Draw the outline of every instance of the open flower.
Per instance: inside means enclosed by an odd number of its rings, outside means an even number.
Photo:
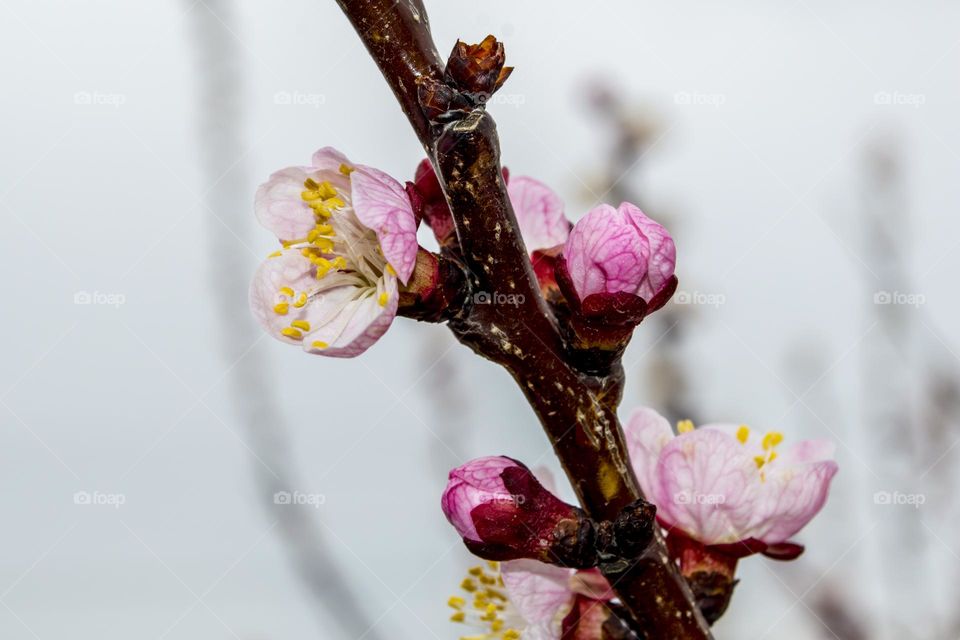
[[[625,202],[616,209],[606,204],[598,205],[575,224],[563,249],[563,267],[576,298],[587,308],[591,306],[591,300],[640,298],[648,313],[659,308],[670,298],[676,285],[674,274],[676,255],[675,245],[670,235],[663,226],[649,218],[635,205]]]
[[[689,421],[680,422],[676,437],[665,419],[652,409],[640,408],[631,415],[625,429],[631,459],[645,497],[656,505],[658,521],[670,531],[670,536],[684,536],[706,547],[735,557],[757,552],[784,559],[798,555],[802,547],[788,541],[819,512],[826,500],[830,483],[838,468],[832,459],[833,445],[826,441],[806,441],[782,449],[783,434],[776,431],[759,433],[744,425],[712,424],[695,429]]]
[[[468,625],[482,633],[467,637],[478,640],[596,640],[601,638],[601,627],[613,614],[605,604],[615,597],[609,585],[597,569],[577,570],[557,567],[532,560],[515,560],[497,564],[493,562],[471,568],[460,586],[464,594],[451,596],[447,603],[454,611],[450,620]]]
[[[314,154],[311,166],[286,168],[275,173],[256,191],[255,208],[258,220],[278,237],[284,248],[270,255],[258,270],[250,287],[250,303],[254,316],[270,335],[290,344],[300,344],[307,352],[338,357],[355,357],[370,347],[389,327],[397,311],[399,282],[405,284],[413,272],[417,255],[416,222],[410,201],[402,186],[385,173],[370,167],[352,164],[337,150],[325,147]]]

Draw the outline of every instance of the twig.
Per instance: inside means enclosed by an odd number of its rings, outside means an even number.
[[[469,286],[473,292],[511,293],[517,305],[471,304],[471,296],[448,324],[458,340],[479,354],[502,365],[513,375],[541,422],[586,512],[596,520],[614,520],[622,509],[640,497],[616,414],[622,390],[624,372],[618,360],[602,373],[587,374],[575,368],[533,274],[503,182],[496,131],[492,117],[479,107],[464,118],[443,124],[432,122],[422,110],[417,94],[422,84],[443,83],[443,63],[433,44],[422,4],[408,0],[337,0],[387,80],[439,175],[454,219],[462,262],[469,273]],[[688,586],[668,557],[660,531],[644,553],[633,561],[602,566],[642,637],[678,639],[711,638],[708,626],[699,614]]]

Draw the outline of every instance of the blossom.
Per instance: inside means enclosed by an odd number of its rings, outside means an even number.
[[[640,408],[631,415],[625,429],[630,456],[644,496],[656,505],[658,521],[670,531],[670,536],[681,535],[710,548],[735,556],[759,552],[776,557],[795,557],[803,548],[788,541],[820,511],[827,497],[830,483],[838,468],[833,459],[833,445],[825,440],[802,441],[791,447],[780,448],[784,437],[779,431],[757,432],[744,425],[712,424],[695,429],[689,421],[680,422],[676,437],[665,419],[652,409]]]
[[[564,213],[564,204],[558,195],[545,184],[533,178],[521,175],[511,177],[507,185],[508,195],[516,217],[525,246],[531,255],[540,250],[546,250],[566,242],[570,234],[571,226]]]
[[[408,195],[397,181],[375,168],[352,164],[341,152],[328,147],[315,152],[311,166],[288,167],[275,173],[256,192],[255,209],[259,222],[279,238],[283,248],[271,254],[258,270],[249,289],[252,314],[270,335],[290,344],[300,344],[307,352],[338,357],[353,357],[368,349],[389,327],[397,312],[399,284],[406,284],[413,271],[417,257],[416,220]]]
[[[675,286],[674,274],[676,255],[674,242],[665,228],[648,217],[635,205],[625,202],[616,209],[606,204],[598,205],[575,224],[563,248],[564,268],[577,298],[585,303],[593,296],[627,294],[642,299],[651,312],[666,302]]]
[[[540,640],[595,640],[601,637],[601,626],[612,614],[605,604],[615,597],[609,584],[596,569],[578,570],[557,567],[533,560],[514,560],[501,563],[490,562],[485,566],[472,567],[460,586],[464,594],[449,597],[448,604],[453,610],[452,621],[469,625],[483,633],[469,636],[472,640]]]
[[[471,551],[487,559],[498,560],[534,558],[576,566],[593,560],[594,529],[592,524],[577,507],[565,503],[544,487],[524,464],[504,456],[492,456],[473,460],[451,471],[441,499],[441,507],[448,520],[455,528]]]

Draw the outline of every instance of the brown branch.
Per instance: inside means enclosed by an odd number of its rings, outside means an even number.
[[[623,509],[641,497],[630,465],[616,411],[623,384],[623,371],[618,361],[600,375],[591,375],[575,369],[533,274],[506,191],[499,162],[499,144],[493,119],[481,107],[442,125],[428,119],[417,100],[420,87],[442,85],[444,65],[433,44],[422,4],[409,0],[337,0],[392,89],[438,173],[455,222],[461,258],[468,271],[470,291],[510,297],[511,304],[468,302],[448,324],[457,338],[479,354],[501,364],[513,375],[541,422],[586,512],[596,520],[615,520]],[[669,558],[659,528],[653,541],[637,559],[612,558],[600,564],[632,618],[634,628],[642,638],[696,639],[711,638],[709,629],[696,607],[690,589]]]

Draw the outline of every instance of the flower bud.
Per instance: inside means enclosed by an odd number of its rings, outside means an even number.
[[[441,506],[449,522],[455,527],[469,549],[478,556],[491,560],[535,559],[547,563],[576,568],[593,566],[597,563],[594,526],[581,510],[562,501],[543,487],[526,466],[510,458],[498,456],[476,459],[450,472],[448,484],[442,496]]]

